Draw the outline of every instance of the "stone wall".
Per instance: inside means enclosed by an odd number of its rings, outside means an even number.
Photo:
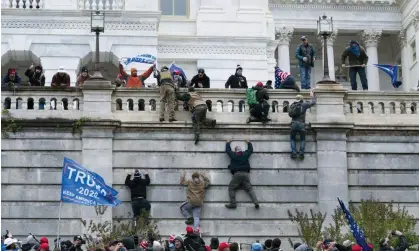
[[[189,177],[194,170],[207,171],[212,183],[206,195],[206,202],[202,214],[202,230],[206,238],[217,236],[223,241],[231,240],[247,243],[279,236],[283,241],[283,250],[291,249],[285,239],[299,240],[297,226],[289,221],[286,210],[299,209],[305,211],[312,209],[330,212],[337,207],[336,195],[346,202],[367,199],[372,195],[383,201],[394,201],[406,206],[419,219],[419,193],[417,186],[419,179],[419,141],[417,105],[419,94],[409,93],[348,92],[338,86],[317,86],[317,106],[309,111],[307,118],[308,132],[305,161],[294,161],[289,158],[289,118],[286,112],[287,106],[294,100],[295,92],[270,90],[273,122],[265,126],[257,124],[246,125],[247,107],[238,104],[244,99],[244,90],[201,90],[204,99],[212,102],[212,112],[207,116],[216,118],[219,123],[215,129],[204,129],[200,145],[194,145],[189,113],[177,112],[178,123],[157,123],[158,102],[155,108],[147,104],[152,100],[159,100],[156,90],[116,90],[106,83],[90,82],[81,90],[56,91],[46,88],[18,89],[13,92],[2,91],[2,100],[11,99],[10,115],[22,121],[22,130],[2,140],[2,222],[1,231],[9,230],[16,236],[22,237],[30,233],[56,238],[62,163],[64,156],[71,158],[103,176],[108,183],[118,190],[123,203],[103,218],[120,217],[128,218],[131,212],[129,192],[123,185],[126,174],[137,168],[148,170],[152,183],[148,191],[148,198],[152,204],[152,215],[160,220],[160,231],[163,236],[182,233],[186,227],[178,208],[185,198],[185,188],[179,185],[180,173],[183,169]],[[224,151],[227,138],[233,138],[233,145],[240,144],[247,138],[253,142],[255,152],[251,159],[251,179],[262,207],[257,211],[244,191],[239,191],[237,196],[239,204],[237,210],[228,210],[223,206],[228,200],[228,186],[231,176],[227,169],[228,159]],[[91,208],[64,203],[62,212],[61,235],[66,238],[85,232],[79,219],[94,218]],[[47,102],[54,98],[58,100],[57,110],[26,109],[30,98],[37,100],[44,98]],[[84,124],[81,132],[72,133],[72,121],[88,116],[93,120]],[[79,99],[78,109],[70,105],[66,111],[60,101]],[[144,111],[138,109],[140,100],[145,104]],[[19,97],[22,102],[16,110],[16,101]],[[129,109],[130,98],[133,103],[134,110]],[[123,109],[119,110],[119,99]],[[45,107],[52,107],[50,102]]]

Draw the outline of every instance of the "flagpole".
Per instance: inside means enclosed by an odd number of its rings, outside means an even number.
[[[60,240],[60,229],[61,217],[62,203],[63,203],[61,199],[60,201],[59,211],[58,222],[58,228],[57,232],[58,234],[57,239],[58,245],[58,249],[61,250],[61,244],[59,238]]]
[[[343,66],[344,68],[359,67],[363,67],[376,66],[374,65],[364,65],[366,66],[362,65],[347,65]],[[399,67],[403,65],[391,65],[394,66],[399,66]]]

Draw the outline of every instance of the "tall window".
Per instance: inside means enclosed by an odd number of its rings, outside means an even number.
[[[162,13],[162,15],[173,16],[187,16],[188,12],[188,0],[160,0],[160,9]]]
[[[414,40],[411,44],[412,54],[412,59],[413,59],[412,61],[413,63],[417,61],[416,46],[417,46],[415,41]]]

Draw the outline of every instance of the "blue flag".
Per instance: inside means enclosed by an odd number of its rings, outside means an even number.
[[[182,68],[181,68],[177,66],[173,63],[169,66],[169,69],[173,76],[174,72],[175,71],[179,71],[181,77],[186,81],[187,79],[186,75]]]
[[[372,249],[368,246],[364,235],[362,230],[357,223],[348,210],[345,205],[340,199],[338,196],[338,200],[341,207],[344,213],[350,227],[350,231],[351,231],[358,245],[362,246],[362,251],[372,251]]]
[[[61,201],[65,202],[90,206],[102,205],[111,206],[116,206],[122,203],[115,197],[118,193],[116,190],[106,184],[103,178],[97,174],[86,169],[82,166],[69,158],[64,158],[63,166],[61,194]]]
[[[378,64],[374,64],[374,66],[375,66],[383,71],[387,74],[388,74],[391,79],[391,82],[394,88],[398,88],[402,83],[401,81],[397,81],[398,75],[399,66],[397,65],[392,65]]]

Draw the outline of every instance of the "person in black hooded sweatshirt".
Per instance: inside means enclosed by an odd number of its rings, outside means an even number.
[[[196,233],[194,231],[192,227],[190,226],[189,225],[186,229],[186,233],[187,232],[185,236],[184,243],[185,249],[188,251],[206,251],[205,244],[204,240]]]
[[[134,178],[135,179],[131,180],[131,174],[128,174],[125,181],[125,185],[129,187],[131,191],[131,196],[132,208],[135,219],[136,218],[141,215],[144,209],[149,215],[151,207],[150,203],[146,199],[147,192],[146,191],[146,186],[150,185],[150,179],[148,173],[143,171],[145,178],[146,179],[142,179],[141,174],[139,170],[135,170],[134,174]]]
[[[33,64],[26,70],[25,75],[29,78],[29,82],[31,86],[45,86],[45,77],[43,73],[43,69],[42,66],[39,65],[35,67],[34,66]]]
[[[246,77],[245,78],[242,74],[243,68],[239,65],[237,65],[235,74],[230,76],[225,85],[225,88],[229,88],[230,87],[232,89],[236,88],[240,88],[247,89],[248,87]]]

